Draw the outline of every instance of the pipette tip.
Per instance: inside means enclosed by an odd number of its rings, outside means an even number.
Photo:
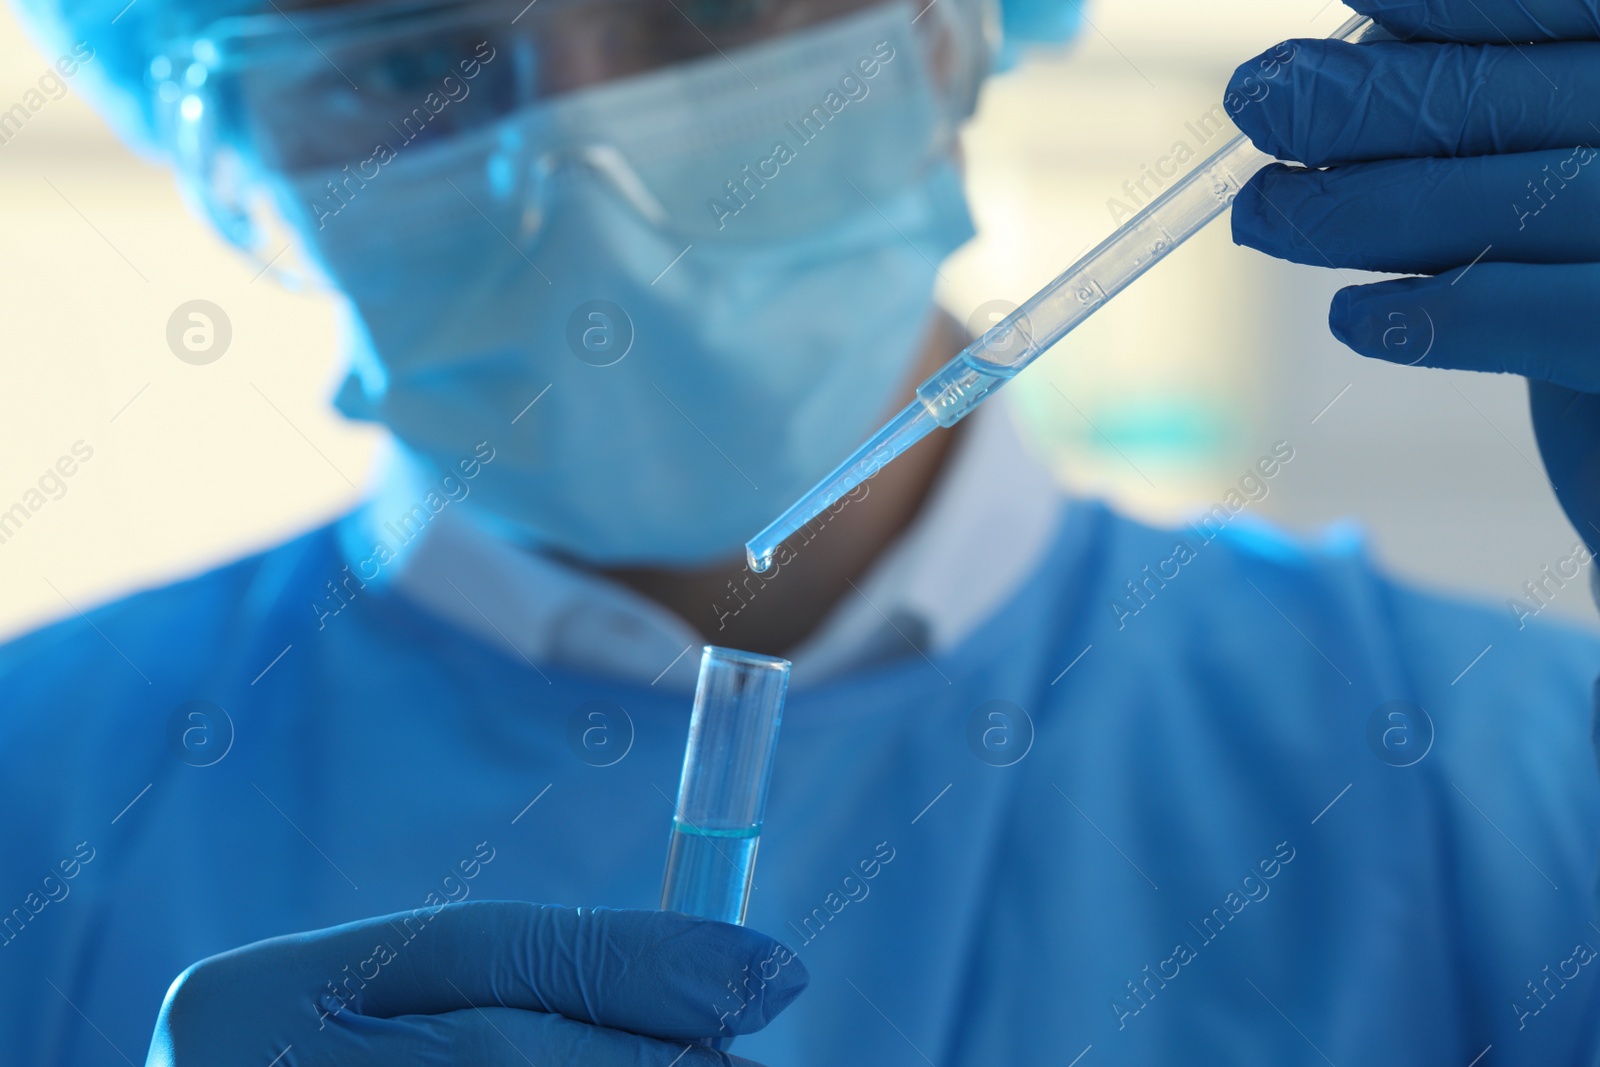
[[[831,473],[746,544],[746,558],[750,571],[763,574],[773,566],[775,555],[784,541],[879,471],[882,467],[930,432],[939,423],[921,401],[913,401],[874,434]]]

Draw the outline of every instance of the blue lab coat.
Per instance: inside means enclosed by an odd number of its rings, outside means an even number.
[[[1406,589],[1380,576],[1357,550],[1307,551],[1258,532],[1149,529],[1090,504],[1074,506],[1037,574],[957,649],[927,660],[916,654],[790,696],[748,922],[799,949],[812,986],[767,1032],[738,1041],[738,1053],[771,1064],[1408,1064],[1516,1064],[1590,1063],[1600,1030],[1600,930],[1591,921],[1600,800],[1588,723],[1600,648],[1590,635]],[[316,608],[344,564],[331,526],[263,554],[49,627],[0,649],[0,856],[0,1062],[32,1065],[141,1063],[164,990],[187,963],[259,939],[459,898],[654,907],[690,707],[682,694],[530,665],[444,623],[375,583],[320,625]],[[573,713],[596,700],[625,710],[632,743],[609,767],[572,739]],[[225,710],[192,720],[193,700]]]

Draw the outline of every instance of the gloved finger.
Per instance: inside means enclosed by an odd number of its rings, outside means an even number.
[[[189,1017],[202,1016],[208,989],[229,997],[235,989],[260,989],[262,975],[291,973],[313,1001],[327,989],[336,1000],[330,1012],[387,1017],[455,1011],[464,1005],[501,1006],[557,1014],[584,1022],[671,1039],[748,1033],[761,1029],[803,990],[809,978],[801,962],[781,944],[755,930],[674,913],[542,906],[506,900],[449,904],[266,941],[201,962],[197,973],[180,979],[169,996],[187,996]]]
[[[1529,381],[1529,400],[1534,430],[1546,471],[1566,514],[1591,550],[1600,545],[1600,394],[1579,392],[1547,382]]]
[[[753,1062],[686,1041],[667,1041],[574,1021],[563,1016],[498,1007],[474,1007],[426,1015],[408,1015],[385,1019],[344,1015],[314,1040],[294,1049],[305,1057],[292,1062],[300,1067],[324,1064],[355,1067],[401,1064],[441,1065],[471,1064],[475,1067],[521,1067],[556,1064],[578,1067],[761,1067]]]
[[[1600,142],[1600,43],[1561,43],[1518,47],[1386,42],[1355,45],[1329,40],[1296,40],[1282,45],[1238,67],[1226,90],[1233,119],[1259,149],[1280,159],[1297,161],[1312,167],[1406,156],[1446,157],[1534,151]]]
[[[1592,297],[1600,288],[1600,263],[1569,266],[1482,263],[1433,277],[1396,279],[1342,289],[1334,296],[1329,317],[1330,329],[1339,340],[1360,354],[1401,364],[1515,374],[1581,392],[1600,392],[1600,304]]]
[[[1379,24],[1401,39],[1500,43],[1563,40],[1600,40],[1600,0],[1348,0],[1348,5],[1360,13],[1372,16]]]
[[[1486,262],[1566,263],[1600,261],[1600,149],[1580,149],[1460,159],[1406,159],[1357,164],[1317,171],[1270,164],[1244,185],[1233,206],[1232,225],[1235,242],[1293,262],[1396,273],[1436,273],[1481,259]]]
[[[774,940],[754,930],[673,913],[554,907],[505,902],[477,902],[445,907],[427,937],[417,939],[421,951],[404,956],[394,982],[372,988],[362,1004],[364,1013],[383,1015],[415,1014],[458,1009],[464,997],[476,1006],[499,1005],[557,1013],[573,1019],[667,1038],[753,1032],[762,1028],[802,991],[808,979],[801,963]],[[729,985],[747,992],[731,1016],[719,1017],[730,1005]]]

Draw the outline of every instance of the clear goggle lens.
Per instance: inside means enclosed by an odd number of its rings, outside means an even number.
[[[872,195],[895,159],[914,169],[951,148],[956,126],[970,112],[994,51],[993,0],[941,0],[922,9],[899,0],[478,0],[469,3],[432,1],[424,4],[362,3],[226,18],[179,42],[152,63],[151,80],[164,135],[191,192],[229,241],[268,256],[262,177],[371,168],[379,146],[415,154],[451,138],[486,134],[563,97],[575,101],[562,128],[502,137],[484,165],[499,171],[502,188],[537,192],[552,169],[576,163],[598,170],[651,221],[710,238],[721,232],[715,198],[735,207],[754,187],[746,163],[760,169],[778,138],[801,141],[829,120],[826,91],[865,84],[860,62],[871,59],[871,43],[844,32],[850,21],[893,9],[903,13],[917,54],[883,66],[873,90],[909,92],[912,73],[935,99],[931,115],[879,140],[869,159],[843,152],[807,168]],[[661,94],[661,116],[640,112],[623,121],[584,123],[607,93],[686,64],[721,73],[709,100],[690,101]],[[830,198],[805,195],[805,182],[789,180],[789,211],[771,211],[767,226],[741,226],[741,238],[767,237],[824,224]],[[750,76],[792,34],[804,34],[809,82],[760,86]],[[686,107],[705,143],[686,153],[682,137]],[[520,205],[522,217],[538,217],[541,204]],[[817,137],[815,155],[828,154],[827,138]],[[702,171],[686,181],[685,167]]]

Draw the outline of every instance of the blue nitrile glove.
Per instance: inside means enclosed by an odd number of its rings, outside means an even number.
[[[691,1043],[696,1038],[759,1031],[803,990],[809,978],[802,964],[781,944],[753,930],[675,913],[551,907],[513,902],[488,901],[442,905],[259,942],[209,958],[188,968],[171,987],[159,1015],[146,1067],[271,1063],[275,1067],[445,1064],[601,1067],[699,1067],[750,1062]]]
[[[1591,549],[1600,549],[1600,159],[1600,0],[1349,0],[1401,40],[1357,45],[1309,40],[1292,42],[1297,54],[1235,119],[1260,149],[1318,170],[1271,165],[1246,185],[1233,210],[1235,241],[1299,263],[1423,275],[1342,289],[1333,300],[1329,322],[1335,336],[1360,354],[1409,365],[1515,373],[1529,378],[1530,405],[1541,454],[1562,506]],[[1260,68],[1254,60],[1235,73],[1230,92]]]

